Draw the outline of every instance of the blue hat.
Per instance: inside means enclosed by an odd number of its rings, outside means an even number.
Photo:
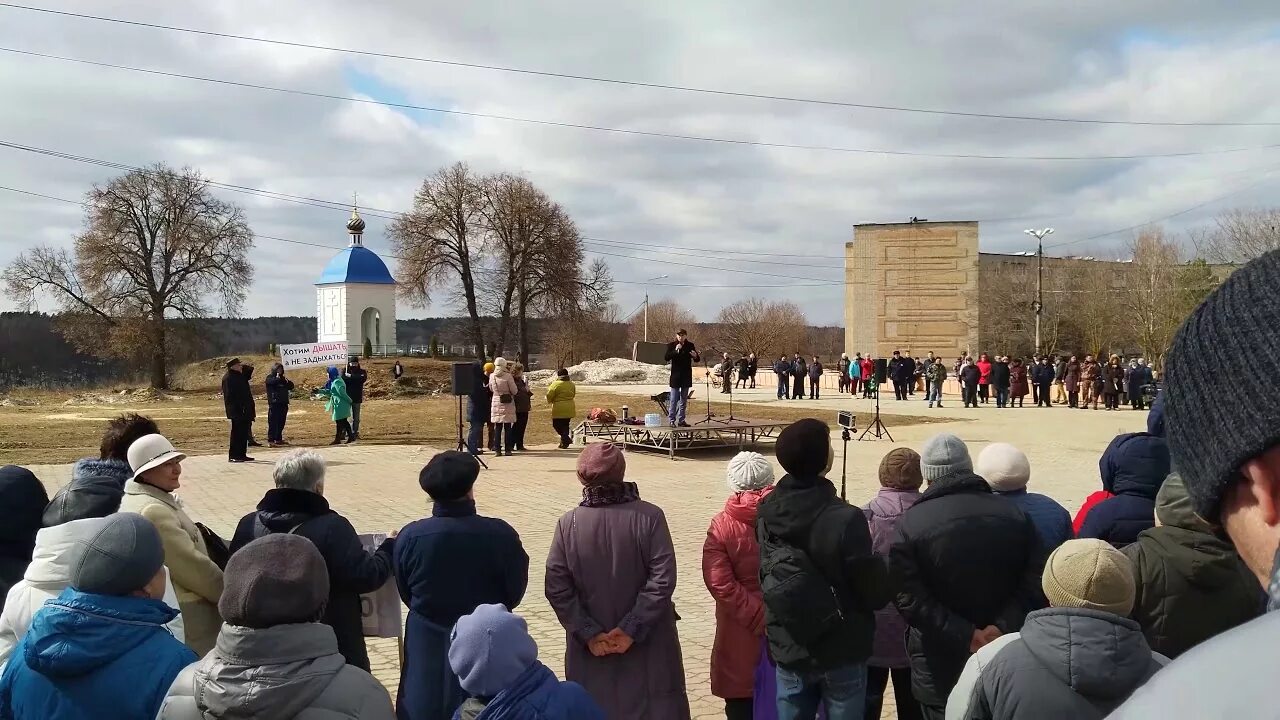
[[[479,605],[474,612],[459,619],[454,628],[448,653],[449,662],[463,689],[473,697],[492,698],[507,688],[537,660],[537,645],[529,633],[526,620],[508,611],[502,604]]]

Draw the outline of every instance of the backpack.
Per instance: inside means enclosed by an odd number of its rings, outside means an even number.
[[[761,553],[760,582],[766,613],[766,634],[771,654],[777,664],[794,666],[810,659],[812,650],[845,620],[838,595],[805,550],[790,544],[769,532],[761,522],[757,534]]]

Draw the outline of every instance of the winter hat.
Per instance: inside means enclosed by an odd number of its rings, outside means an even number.
[[[28,469],[14,465],[0,466],[0,506],[3,510],[5,522],[0,523],[0,545],[6,549],[5,556],[24,557],[29,560],[35,544],[35,537],[41,526],[42,513],[48,502],[47,492],[37,477]]]
[[[57,492],[44,509],[42,517],[42,525],[47,528],[61,525],[71,521],[92,518],[103,518],[119,511],[123,496],[123,491],[116,477],[98,475],[76,478]]]
[[[320,618],[328,598],[330,583],[325,561],[311,540],[289,533],[272,533],[250,542],[231,556],[224,573],[224,589],[217,606],[225,622],[231,625],[259,629],[280,625],[314,622]]]
[[[496,357],[493,363],[495,371],[503,371],[507,370],[508,362],[504,357],[500,356]]]
[[[917,491],[923,482],[920,464],[920,455],[910,448],[901,447],[892,449],[885,455],[880,464],[878,474],[880,485],[886,488],[904,491]]]
[[[335,366],[328,366],[327,369],[327,375],[331,381],[337,378],[339,374],[338,368]]]
[[[985,479],[992,489],[998,492],[1007,492],[1024,489],[1029,482],[1030,470],[1029,460],[1024,453],[1011,444],[1005,443],[993,443],[985,448],[980,454],[975,464],[974,472]]]
[[[479,475],[480,466],[476,458],[465,452],[457,451],[444,451],[435,455],[419,473],[419,486],[435,501],[454,501],[463,498],[472,489]]]
[[[780,432],[775,443],[775,456],[784,470],[795,479],[812,478],[821,475],[830,467],[832,450],[830,440],[830,428],[825,422],[812,418],[804,418],[789,425]]]
[[[595,486],[621,484],[624,480],[626,463],[624,454],[619,447],[611,443],[590,443],[582,450],[577,460],[576,473],[583,486]]]
[[[1165,362],[1166,430],[1174,465],[1180,471],[1198,515],[1216,524],[1223,496],[1243,463],[1280,442],[1280,407],[1274,382],[1254,392],[1240,392],[1240,379],[1253,377],[1274,378],[1280,371],[1280,362],[1272,350],[1280,339],[1280,296],[1275,292],[1280,278],[1280,250],[1273,250],[1237,269],[1190,314],[1177,333]]]
[[[1156,398],[1149,410],[1147,421],[1148,433],[1160,437],[1165,437],[1165,412],[1166,394],[1161,392]]]
[[[748,451],[744,451],[737,454],[729,461],[726,474],[729,488],[734,492],[742,492],[763,489],[774,484],[774,472],[772,466],[766,458],[760,453]]]
[[[491,362],[485,362],[483,368],[483,372],[487,374],[492,373],[495,369],[495,364]]]
[[[1087,609],[1108,612],[1124,617],[1129,616],[1135,601],[1136,589],[1132,563],[1124,554],[1101,539],[1072,539],[1059,546],[1048,558],[1042,577],[1042,588],[1051,606]]]
[[[102,595],[125,596],[143,588],[153,580],[164,564],[165,555],[160,535],[152,523],[136,513],[118,513],[107,517],[85,520],[95,526],[81,539],[75,541],[67,556],[70,586],[82,592]]]
[[[967,446],[955,434],[941,433],[927,440],[920,452],[922,477],[930,483],[953,473],[974,470]]]
[[[463,689],[473,697],[492,698],[507,688],[537,660],[538,647],[529,633],[526,620],[513,614],[500,604],[479,605],[471,614],[460,617],[452,632],[448,654],[449,662]]]

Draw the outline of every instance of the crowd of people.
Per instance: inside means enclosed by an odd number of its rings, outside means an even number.
[[[466,441],[467,450],[474,455],[483,455],[487,450],[499,456],[526,451],[525,440],[534,394],[524,376],[524,365],[499,356],[493,362],[473,363],[471,392],[468,396],[467,416],[469,425]],[[571,447],[571,421],[576,413],[576,388],[566,368],[559,368],[544,394],[545,401],[551,409],[552,425],[559,438],[560,450]]]

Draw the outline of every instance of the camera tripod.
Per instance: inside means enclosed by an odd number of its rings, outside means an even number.
[[[866,440],[869,434],[874,434],[874,439],[878,440],[886,438],[894,442],[887,428],[883,422],[880,415],[880,385],[877,381],[874,387],[875,406],[873,419],[858,439],[859,441]]]

